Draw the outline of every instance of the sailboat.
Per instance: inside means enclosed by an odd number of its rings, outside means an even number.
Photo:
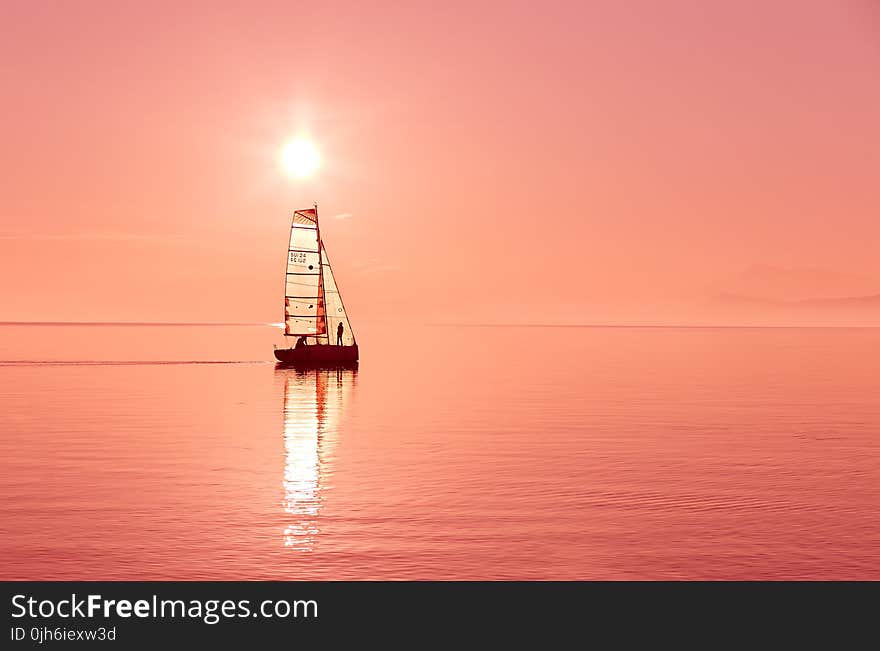
[[[292,218],[287,261],[284,307],[284,337],[295,338],[295,346],[275,348],[274,355],[279,362],[300,366],[344,366],[357,364],[359,351],[320,233],[317,205],[313,208],[295,211]]]

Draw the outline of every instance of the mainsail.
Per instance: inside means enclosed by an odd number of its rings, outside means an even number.
[[[323,272],[320,253],[320,234],[318,228],[317,208],[296,211],[292,221],[289,244],[286,279],[285,302],[285,336],[300,336],[327,337],[327,323],[324,303]]]
[[[285,298],[285,335],[314,337],[318,344],[337,344],[338,326],[342,325],[342,346],[352,346],[356,343],[326,251],[320,236],[317,208],[295,211],[292,223],[288,256]]]

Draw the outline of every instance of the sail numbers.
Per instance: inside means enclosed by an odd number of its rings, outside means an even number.
[[[307,260],[306,252],[289,251],[289,264],[306,264]]]

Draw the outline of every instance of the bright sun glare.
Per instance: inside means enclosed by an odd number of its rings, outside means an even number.
[[[289,142],[284,148],[282,152],[281,159],[282,166],[285,172],[290,176],[300,178],[305,178],[312,175],[317,169],[320,162],[320,158],[318,152],[312,142],[306,139],[300,138]]]

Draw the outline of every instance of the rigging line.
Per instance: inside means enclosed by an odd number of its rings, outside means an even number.
[[[339,290],[339,284],[336,279],[334,274],[334,284],[337,288],[336,292],[339,297],[339,301],[345,315],[345,319],[348,323],[350,334],[353,342],[356,344],[356,340],[350,320],[347,314],[347,310],[344,305],[344,302],[341,296],[341,292]],[[326,249],[321,241],[320,246],[322,254],[322,269],[323,267],[323,259],[325,256],[327,261],[326,265],[330,267],[329,255],[327,254]],[[332,274],[332,267],[331,272]]]

